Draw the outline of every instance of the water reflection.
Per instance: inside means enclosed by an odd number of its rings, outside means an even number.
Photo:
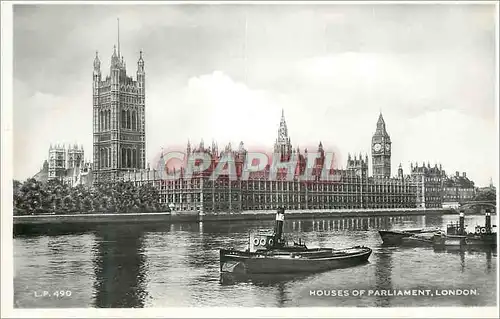
[[[288,229],[295,232],[311,232],[315,231],[319,232],[326,231],[343,231],[347,230],[354,231],[368,231],[371,229],[388,229],[392,228],[419,227],[424,227],[426,224],[426,220],[425,216],[385,216],[381,217],[336,217],[320,219],[300,220],[287,220],[285,223],[285,227],[289,227]],[[435,225],[439,225],[439,218],[434,218],[429,221]]]
[[[220,285],[226,286],[237,285],[243,283],[250,283],[256,286],[265,287],[275,286],[279,284],[283,284],[290,281],[299,281],[311,276],[311,274],[243,274],[229,273],[225,272],[220,274]]]
[[[434,248],[434,253],[445,253],[454,255],[458,255],[460,258],[461,272],[466,272],[466,254],[480,256],[484,255],[486,268],[485,271],[487,274],[491,273],[492,265],[492,256],[496,255],[496,248],[492,247],[470,246],[469,247],[465,246],[459,246],[455,247]]]
[[[143,231],[133,226],[124,226],[113,225],[100,227],[96,231],[96,243],[93,249],[93,262],[95,274],[95,280],[94,287],[95,291],[94,298],[94,307],[101,307],[112,308],[121,307],[144,307],[144,303],[147,293],[145,289],[146,271],[144,267],[145,261],[143,238]]]
[[[392,260],[393,248],[382,248],[376,255],[377,257],[375,271],[375,280],[376,290],[380,291],[384,290],[388,291],[393,289],[392,280],[392,276],[393,264]],[[386,307],[390,306],[390,297],[381,295],[376,297],[376,306],[381,307]]]

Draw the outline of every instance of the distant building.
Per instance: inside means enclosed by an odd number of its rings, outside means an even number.
[[[423,208],[442,208],[442,183],[443,179],[446,175],[440,164],[439,168],[436,163],[433,168],[428,162],[426,167],[424,163],[420,167],[417,162],[414,166],[412,162],[411,167],[411,171],[410,175],[412,180],[416,185],[417,197],[417,206]]]
[[[457,170],[455,176],[451,176],[444,178],[443,185],[443,203],[448,202],[458,202],[458,203],[470,201],[474,199],[476,192],[474,182],[470,180],[464,171],[461,176]]]
[[[92,164],[84,162],[84,151],[83,146],[79,146],[75,145],[66,147],[65,145],[50,145],[49,150],[48,160],[45,160],[42,169],[32,177],[41,182],[46,182],[52,180],[59,180],[64,183],[73,186],[78,184],[89,185],[87,180],[92,180]]]
[[[50,145],[49,151],[49,155],[48,178],[50,180],[54,179],[61,178],[66,175],[67,164],[67,151],[64,145],[63,146],[59,145],[54,146]]]
[[[34,179],[40,182],[44,183],[48,181],[49,169],[49,164],[47,160],[45,160],[40,171],[33,176]]]
[[[496,187],[494,186],[492,178],[490,178],[490,184],[488,186],[484,187],[477,187],[476,190],[476,195],[480,194],[478,193],[489,192],[494,192],[492,193],[496,194]]]
[[[60,179],[66,176],[70,173],[69,170],[78,169],[83,166],[84,160],[84,153],[83,146],[79,147],[75,144],[72,148],[69,145],[67,149],[65,145],[58,145],[52,146],[51,144],[49,149],[48,172],[48,180],[56,179]]]

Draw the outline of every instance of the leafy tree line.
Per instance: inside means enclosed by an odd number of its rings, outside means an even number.
[[[491,189],[486,189],[488,190],[479,191],[474,198],[473,201],[496,201],[496,194],[495,190]]]
[[[14,215],[52,214],[91,213],[129,213],[152,212],[160,212],[169,210],[166,205],[160,203],[160,195],[158,189],[151,185],[147,184],[139,186],[135,186],[131,183],[119,182],[111,184],[104,184],[89,188],[80,185],[72,187],[57,180],[52,180],[45,183],[40,182],[34,179],[29,179],[23,183],[16,181],[13,182],[13,187]]]

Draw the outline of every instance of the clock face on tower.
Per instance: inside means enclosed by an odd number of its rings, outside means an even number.
[[[386,144],[385,147],[386,151],[390,151],[391,147],[391,145],[390,144]]]
[[[373,147],[373,149],[375,152],[379,152],[380,151],[382,147],[380,143],[376,143]]]

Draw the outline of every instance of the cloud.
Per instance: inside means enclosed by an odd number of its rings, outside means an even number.
[[[244,84],[233,80],[226,74],[220,71],[214,71],[213,73],[191,78],[187,81],[186,86],[179,90],[177,94],[162,95],[160,90],[152,89],[152,94],[148,100],[148,118],[150,127],[157,127],[161,125],[174,133],[168,137],[164,134],[151,136],[152,153],[157,152],[158,148],[168,143],[180,143],[185,142],[189,139],[197,141],[203,138],[208,143],[214,138],[219,144],[231,142],[233,146],[240,142],[272,145],[272,140],[277,130],[281,108],[279,101],[268,92],[251,89]]]

